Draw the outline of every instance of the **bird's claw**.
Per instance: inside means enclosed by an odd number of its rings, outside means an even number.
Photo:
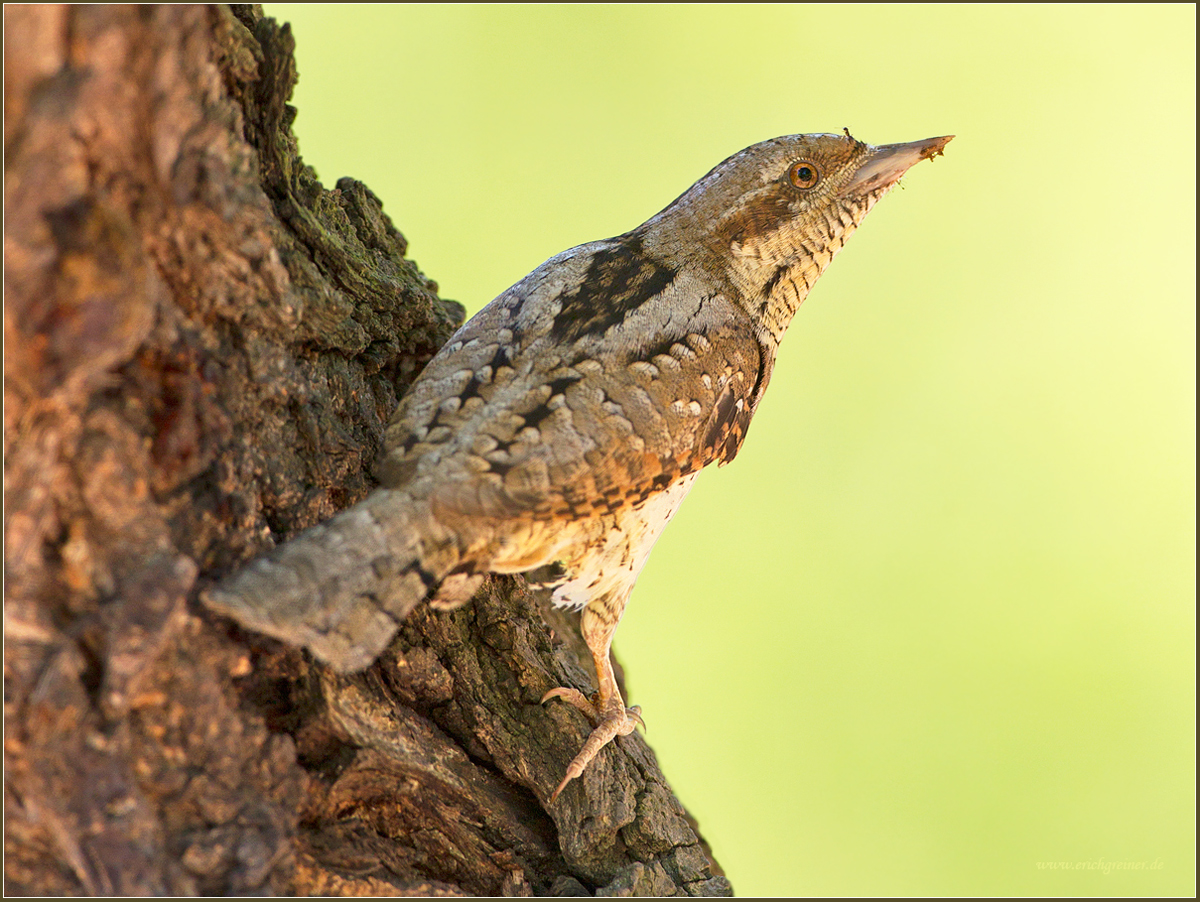
[[[550,690],[542,697],[542,704],[556,697],[578,709],[588,717],[594,728],[581,750],[568,766],[566,774],[550,797],[551,804],[555,801],[570,781],[580,776],[602,748],[619,736],[629,735],[640,724],[645,730],[645,723],[639,706],[626,707],[618,694],[604,701],[597,696],[589,698],[576,689],[561,687]]]

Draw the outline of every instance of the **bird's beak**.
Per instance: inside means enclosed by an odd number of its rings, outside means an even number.
[[[944,147],[956,136],[950,135],[907,143],[887,145],[871,148],[870,152],[851,180],[839,192],[840,196],[856,195],[861,196],[895,183],[915,163],[942,154]]]

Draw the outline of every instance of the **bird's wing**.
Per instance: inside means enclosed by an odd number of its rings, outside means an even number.
[[[386,486],[426,481],[441,507],[481,518],[586,516],[641,501],[711,462],[732,460],[743,438],[766,372],[764,356],[747,313],[720,293],[685,281],[617,239],[575,249],[552,259],[475,316],[431,362],[403,400],[389,428],[379,475]]]

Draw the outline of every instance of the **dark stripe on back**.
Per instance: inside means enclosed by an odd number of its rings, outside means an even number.
[[[561,308],[554,320],[550,334],[557,341],[569,344],[587,335],[602,335],[666,288],[675,278],[677,271],[644,254],[640,239],[632,235],[613,240],[614,244],[597,252],[578,288],[563,295]]]

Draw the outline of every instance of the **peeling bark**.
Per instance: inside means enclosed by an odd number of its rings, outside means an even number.
[[[623,738],[553,807],[544,800],[590,728],[576,711],[536,703],[552,685],[590,685],[590,661],[570,615],[553,612],[518,579],[491,579],[470,605],[448,614],[419,608],[381,660],[362,674],[342,678],[294,649],[239,629],[197,604],[199,590],[276,543],[363,498],[387,418],[405,387],[462,320],[463,311],[405,258],[406,244],[368,188],[349,178],[327,191],[300,159],[287,103],[297,76],[290,33],[254,7],[5,7],[5,891],[11,894],[696,894],[728,893],[727,884],[640,737]]]

